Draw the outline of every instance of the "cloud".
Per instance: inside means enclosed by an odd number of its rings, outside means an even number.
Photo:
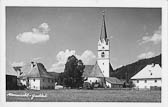
[[[143,36],[142,39],[139,44],[141,45],[146,43],[153,42],[155,44],[157,44],[161,42],[161,26],[159,26],[158,30],[154,31],[153,35],[151,36]]]
[[[139,59],[150,58],[154,56],[154,53],[152,52],[146,52],[148,53],[143,53],[137,56],[138,58]]]
[[[94,64],[96,60],[96,57],[92,51],[88,50],[86,50],[86,52],[85,50],[81,56],[79,56],[79,60],[80,58],[86,66],[87,65]]]
[[[20,66],[24,66],[26,64],[23,62],[14,62],[11,64],[13,67]]]
[[[84,51],[81,55],[76,54],[76,51],[74,50],[65,49],[67,50],[58,52],[58,54],[56,56],[56,61],[57,59],[56,63],[52,64],[51,69],[50,67],[49,71],[62,72],[64,71],[65,63],[67,62],[67,58],[72,55],[75,55],[77,58],[82,60],[85,65],[87,65],[94,64],[96,60],[96,57],[92,51],[88,50]]]
[[[18,41],[30,44],[34,44],[47,41],[48,39],[49,41],[49,37],[48,32],[50,31],[49,27],[47,23],[43,23],[37,28],[32,28],[32,31],[30,32],[24,32],[20,34],[17,35],[16,38]]]

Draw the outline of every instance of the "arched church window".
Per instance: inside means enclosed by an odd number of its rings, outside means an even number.
[[[105,53],[103,51],[101,54],[101,57],[105,57]]]

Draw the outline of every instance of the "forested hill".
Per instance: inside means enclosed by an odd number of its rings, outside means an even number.
[[[161,54],[159,55],[151,58],[139,60],[138,61],[131,64],[125,65],[127,66],[123,66],[119,68],[118,67],[115,71],[114,69],[114,72],[111,72],[111,77],[116,77],[120,79],[128,80],[137,73],[145,67],[146,65],[154,63],[155,64],[159,64],[161,67]]]

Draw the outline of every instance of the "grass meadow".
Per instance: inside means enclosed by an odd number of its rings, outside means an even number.
[[[38,91],[28,90],[7,90],[6,93],[6,101],[9,102],[161,102],[161,91],[140,90],[106,90],[102,89],[86,90],[78,89],[80,90],[74,89],[61,89],[59,90],[42,90]],[[42,94],[47,94],[47,97],[41,98],[37,98],[36,96],[33,100],[28,97],[12,96],[8,96],[9,93],[20,94],[28,93],[31,94],[39,94],[44,93]]]

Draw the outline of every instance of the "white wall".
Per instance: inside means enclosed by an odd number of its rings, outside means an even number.
[[[97,82],[101,82],[101,79],[100,78],[92,77],[88,77],[88,79],[84,82],[95,83],[97,80]]]
[[[32,89],[36,90],[40,90],[40,78],[29,78],[29,88]]]
[[[109,50],[109,43],[111,42],[108,41],[107,45],[104,39],[102,43],[100,39],[98,42],[98,50]],[[103,47],[104,47],[104,48],[103,49]]]
[[[98,44],[98,57],[97,61],[100,68],[104,76],[105,77],[109,77],[109,61],[110,63],[109,58],[110,60],[109,51],[110,53],[109,48],[109,40],[107,45],[106,43],[103,39],[104,42],[101,42],[99,39]],[[102,52],[104,52],[104,57],[102,57]]]
[[[148,81],[147,79],[145,83],[145,80],[132,80],[135,85],[135,88],[146,89],[144,88],[150,89],[151,86],[154,86],[161,87],[161,79],[148,79]],[[157,82],[154,81],[157,80]],[[140,82],[137,82],[138,81]]]
[[[109,77],[109,60],[97,60],[99,66],[104,76],[105,77]]]
[[[107,87],[111,88],[111,83],[110,83],[106,81],[106,86],[109,86]]]
[[[27,80],[26,79],[22,79],[20,80],[21,84],[26,86],[27,84],[26,85]]]

